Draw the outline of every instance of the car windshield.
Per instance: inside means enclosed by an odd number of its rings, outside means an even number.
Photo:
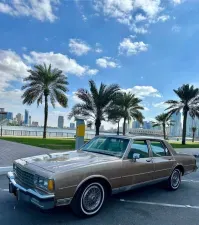
[[[116,137],[96,137],[89,142],[83,146],[81,150],[86,151],[102,154],[114,156],[118,157],[122,157],[126,149],[129,142],[129,139],[120,138]]]

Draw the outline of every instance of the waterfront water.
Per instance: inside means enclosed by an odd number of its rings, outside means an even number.
[[[2,131],[3,136],[42,136],[43,134],[43,127],[36,127],[18,126],[2,126],[3,133]],[[64,129],[56,128],[47,128],[47,136],[52,137],[74,137],[74,136],[76,133],[76,129],[72,129],[62,128]],[[95,130],[86,130],[85,135],[86,138],[93,138],[95,135]],[[116,133],[100,132],[100,134],[114,134]]]

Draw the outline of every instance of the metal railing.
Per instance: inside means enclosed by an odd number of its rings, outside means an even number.
[[[43,131],[38,131],[22,130],[14,130],[2,129],[1,132],[1,136],[7,136],[24,137],[42,137],[43,135]],[[75,133],[61,132],[47,132],[47,137],[51,137],[68,138],[74,138],[76,134]],[[91,139],[96,135],[92,134],[86,133],[85,136],[86,139]]]

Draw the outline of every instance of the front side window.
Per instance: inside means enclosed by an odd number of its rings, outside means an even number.
[[[159,157],[166,156],[170,155],[169,151],[167,149],[161,141],[150,141],[151,145],[151,149],[153,154],[153,157]]]
[[[128,158],[132,159],[133,158],[133,154],[135,153],[139,154],[140,158],[147,158],[149,157],[149,153],[147,144],[145,140],[134,140],[132,144],[130,153],[129,154]]]
[[[86,151],[103,154],[108,155],[116,156],[118,157],[122,157],[128,145],[129,141],[129,139],[120,138],[108,137],[96,137],[89,142],[83,146],[81,150]]]

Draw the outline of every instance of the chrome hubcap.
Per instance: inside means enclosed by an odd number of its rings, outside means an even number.
[[[173,173],[171,181],[172,181],[172,185],[173,187],[177,187],[179,185],[180,181],[180,175],[178,171],[174,171],[174,173]]]
[[[102,198],[102,194],[101,189],[96,185],[94,185],[92,186],[87,189],[86,190],[83,195],[82,204],[83,202],[83,207],[84,207],[86,211],[92,211],[98,208],[100,205]]]

